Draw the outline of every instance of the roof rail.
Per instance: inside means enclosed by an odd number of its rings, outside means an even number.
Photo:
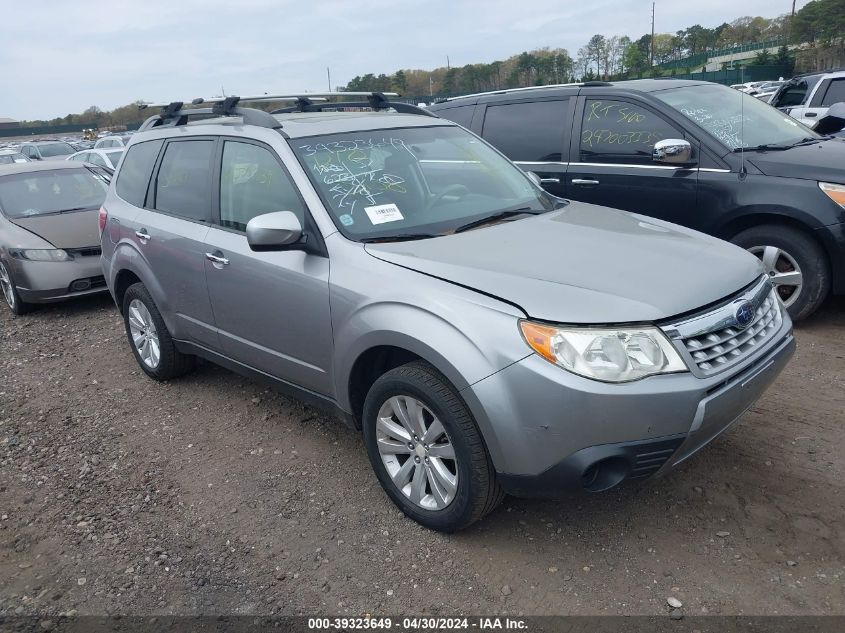
[[[396,97],[399,93],[361,92],[326,92],[324,93],[312,93],[280,95],[271,95],[267,94],[243,97],[235,96],[204,98],[195,98],[189,104],[193,106],[209,105],[212,107],[196,107],[184,110],[185,101],[176,101],[161,104],[143,103],[138,104],[138,109],[160,108],[160,113],[150,117],[139,127],[138,132],[164,125],[185,125],[191,116],[242,116],[244,124],[277,129],[282,127],[281,123],[270,114],[260,109],[238,107],[240,102],[292,101],[297,103],[296,109],[283,111],[310,111],[305,108],[320,107],[314,101],[323,102],[332,97],[367,97],[368,101],[363,107],[371,107],[375,109],[386,107],[393,107],[397,105],[387,101],[388,96]],[[399,104],[429,114],[423,110],[407,104]],[[345,106],[351,105],[341,101]],[[337,106],[340,104],[325,104]]]
[[[367,96],[367,101],[344,101],[317,103],[313,103],[310,98],[302,98],[298,99],[295,106],[276,109],[270,113],[275,114],[298,112],[320,112],[345,108],[369,108],[376,111],[391,108],[400,113],[417,114],[439,118],[435,113],[411,104],[400,102],[392,102],[387,99],[388,96],[398,96],[393,93],[372,92],[374,93],[339,93],[340,95],[363,94]]]

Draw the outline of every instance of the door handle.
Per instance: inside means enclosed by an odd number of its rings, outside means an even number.
[[[541,184],[547,184],[551,183],[556,184],[560,183],[560,178],[552,177],[554,178],[541,178],[540,180]]]
[[[575,185],[586,186],[594,186],[600,184],[598,180],[592,179],[586,179],[576,178],[570,182]]]
[[[229,260],[221,255],[216,255],[212,253],[205,253],[205,257],[214,264],[225,265],[229,265]]]
[[[140,230],[135,232],[136,237],[140,240],[142,244],[146,244],[150,240],[150,236],[144,228]]]
[[[817,116],[819,114],[816,112],[808,112],[803,115],[808,118],[813,118]]]

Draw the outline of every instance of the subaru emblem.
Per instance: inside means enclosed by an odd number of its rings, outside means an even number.
[[[753,321],[755,313],[753,306],[750,301],[743,301],[738,307],[735,314],[735,319],[738,326],[743,329],[747,328]]]

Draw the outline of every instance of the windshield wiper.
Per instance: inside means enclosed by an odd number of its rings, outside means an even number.
[[[747,147],[739,147],[733,150],[734,153],[739,153],[745,151],[779,151],[786,150],[794,146],[793,145],[765,144],[760,145]]]
[[[474,221],[469,222],[454,229],[453,233],[459,233],[469,230],[513,216],[523,215],[527,214],[532,215],[537,215],[546,212],[546,210],[539,210],[533,209],[529,206],[525,206],[514,209],[507,209]]]
[[[86,210],[94,209],[96,207],[90,206],[82,206],[80,207],[76,207],[65,209],[58,210],[57,213],[61,214],[64,213]]]
[[[366,238],[359,240],[362,243],[372,243],[389,242],[406,241],[426,239],[437,237],[439,236],[435,234],[430,234],[419,233],[415,234],[401,234],[385,236],[381,236]]]
[[[823,136],[822,138],[816,138],[806,137],[803,139],[792,144],[790,147],[813,144],[826,140],[829,140],[830,137]]]

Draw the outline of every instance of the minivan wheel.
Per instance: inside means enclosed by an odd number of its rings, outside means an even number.
[[[4,263],[0,260],[0,289],[7,304],[12,313],[16,315],[21,315],[32,311],[34,306],[21,300],[10,272]]]
[[[137,282],[128,288],[123,299],[123,316],[128,339],[137,362],[147,375],[156,380],[163,381],[183,375],[193,368],[196,358],[178,351],[156,306],[144,285]]]
[[[821,247],[810,237],[798,230],[783,225],[764,225],[749,229],[738,234],[730,241],[745,248],[760,259],[765,271],[793,320],[799,321],[809,316],[818,309],[828,295],[830,284],[830,274],[827,258]]]
[[[366,397],[363,413],[364,439],[370,461],[380,483],[393,502],[407,515],[426,527],[443,532],[451,532],[465,528],[490,512],[499,504],[504,495],[495,478],[495,472],[478,428],[466,405],[449,382],[429,364],[417,361],[392,369],[376,380]]]

